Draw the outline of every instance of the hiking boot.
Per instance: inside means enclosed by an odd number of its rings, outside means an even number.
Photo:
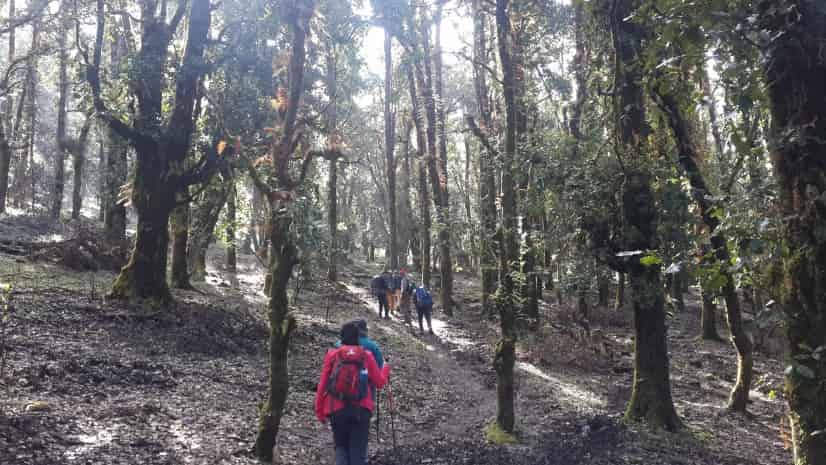
[[[434,330],[433,332],[432,328],[429,329],[429,334],[431,335],[435,335]]]

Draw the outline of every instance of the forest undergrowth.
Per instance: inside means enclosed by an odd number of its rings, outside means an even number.
[[[723,407],[734,377],[734,351],[728,343],[698,341],[698,297],[690,292],[686,310],[668,320],[675,404],[687,427],[677,434],[648,431],[620,421],[631,387],[629,316],[599,309],[592,318],[605,334],[605,346],[599,352],[564,332],[566,305],[543,303],[542,318],[556,324],[543,326],[537,334],[522,333],[517,356],[517,445],[491,445],[483,434],[495,412],[495,378],[490,361],[497,326],[480,314],[478,278],[458,274],[455,290],[459,307],[454,318],[446,322],[437,308],[436,336],[423,336],[397,319],[380,321],[366,291],[375,266],[358,262],[344,267],[335,286],[318,277],[293,299],[299,324],[290,352],[291,389],[278,441],[279,463],[295,465],[332,463],[332,438],[327,427],[316,422],[311,406],[323,353],[335,342],[340,323],[356,317],[368,317],[372,337],[381,344],[395,369],[391,385],[396,408],[392,426],[384,393],[377,442],[374,421],[370,447],[373,465],[438,464],[787,464],[782,424],[784,403],[774,395],[781,390],[780,362],[762,353],[756,358],[755,384],[748,416],[725,413]],[[106,301],[102,291],[115,275],[106,271],[80,273],[51,262],[0,253],[2,280],[14,284],[10,294],[13,311],[1,337],[8,351],[0,384],[0,464],[110,464],[257,463],[250,452],[255,439],[259,401],[266,387],[265,345],[267,332],[262,293],[263,271],[255,257],[241,254],[237,275],[210,268],[207,282],[193,291],[175,291],[176,306],[167,310],[149,310]]]

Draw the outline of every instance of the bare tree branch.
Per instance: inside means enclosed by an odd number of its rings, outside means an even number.
[[[110,112],[103,101],[101,94],[100,69],[101,57],[105,26],[105,15],[104,10],[105,0],[97,0],[97,24],[96,35],[93,53],[93,62],[86,70],[86,77],[91,89],[94,107],[98,117],[109,125],[114,131],[134,145],[142,139],[141,135],[131,127]]]

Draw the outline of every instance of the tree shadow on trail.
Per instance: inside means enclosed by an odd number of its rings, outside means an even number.
[[[574,418],[556,423],[557,430],[544,432],[538,444],[531,445],[521,444],[506,446],[493,444],[484,440],[481,436],[477,438],[458,440],[450,438],[443,438],[426,443],[401,447],[384,451],[374,457],[370,464],[375,465],[410,465],[429,464],[456,465],[463,464],[486,465],[567,465],[608,463],[619,443],[623,427],[610,417],[596,416],[588,420],[580,427],[583,420]]]

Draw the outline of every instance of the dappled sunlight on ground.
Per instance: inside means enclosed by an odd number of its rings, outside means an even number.
[[[195,432],[183,425],[182,421],[176,421],[169,425],[169,429],[177,443],[186,448],[191,449],[199,449],[201,446],[201,442],[198,436],[197,432]]]
[[[67,450],[64,455],[69,460],[73,460],[88,453],[97,448],[103,447],[112,443],[116,437],[120,425],[118,425],[108,427],[103,426],[95,432],[88,434],[82,434],[78,435],[73,439],[77,441],[78,445]]]
[[[568,382],[557,377],[549,374],[532,364],[525,362],[517,362],[517,367],[520,371],[539,378],[551,384],[558,395],[559,400],[568,402],[575,406],[595,408],[605,408],[607,402],[602,399],[591,391],[587,390],[576,384]]]
[[[435,318],[432,318],[433,329],[437,336],[449,343],[457,346],[460,348],[466,348],[477,345],[478,343],[469,338],[467,334],[451,326],[443,320]]]

